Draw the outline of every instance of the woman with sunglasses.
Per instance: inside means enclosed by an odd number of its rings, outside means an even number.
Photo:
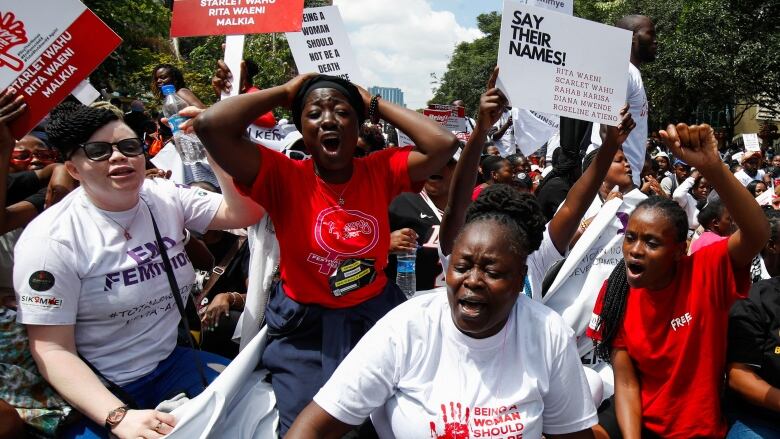
[[[322,75],[301,75],[283,85],[223,100],[194,119],[196,131],[214,160],[234,177],[236,184],[267,210],[273,222],[280,249],[280,282],[271,295],[265,314],[270,336],[261,362],[270,372],[279,410],[282,435],[363,334],[388,311],[404,300],[403,294],[384,274],[390,240],[388,206],[394,197],[403,191],[419,191],[424,180],[445,165],[458,145],[456,137],[422,115],[369,95],[366,91],[341,78]],[[295,161],[270,149],[251,143],[244,135],[246,126],[258,116],[279,106],[291,108],[294,123],[302,135],[310,160]],[[393,148],[375,152],[364,158],[353,158],[360,127],[368,115],[375,122],[382,118],[409,135],[417,146],[416,150]]]
[[[47,129],[52,143],[64,153],[66,170],[82,184],[62,201],[41,214],[24,231],[15,250],[14,284],[19,304],[18,321],[27,325],[31,351],[43,376],[85,419],[61,432],[60,437],[75,438],[109,437],[109,433],[120,438],[158,438],[170,432],[176,420],[171,415],[152,410],[157,404],[182,392],[193,398],[203,389],[203,374],[208,382],[217,375],[206,363],[226,364],[226,360],[211,354],[177,347],[177,328],[180,318],[169,281],[174,278],[184,301],[195,283],[195,272],[184,250],[188,235],[185,229],[195,230],[241,228],[258,221],[263,212],[259,206],[242,197],[226,182],[222,196],[178,185],[164,179],[145,179],[143,147],[136,134],[111,111],[75,105],[56,108]],[[157,243],[165,245],[172,269],[166,270]],[[115,385],[110,392],[99,379],[99,375]]]
[[[50,148],[37,136],[29,134],[17,141],[11,157],[10,166],[12,172],[33,171],[40,170],[59,161],[59,152],[55,149]]]

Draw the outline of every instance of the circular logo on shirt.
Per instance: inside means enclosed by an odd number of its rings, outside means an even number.
[[[45,291],[49,290],[54,286],[55,282],[55,278],[50,272],[41,270],[35,272],[30,276],[29,280],[29,284],[32,289],[38,291]]]
[[[346,257],[364,254],[371,250],[378,243],[378,220],[372,216],[356,210],[345,210],[338,207],[332,207],[321,211],[315,226],[315,239],[321,247],[331,253]]]

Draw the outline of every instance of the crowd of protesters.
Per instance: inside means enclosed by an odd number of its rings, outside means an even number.
[[[727,140],[708,125],[671,124],[657,131],[648,130],[648,104],[639,68],[656,57],[655,28],[648,16],[623,17],[616,25],[633,32],[627,103],[615,128],[562,117],[555,138],[527,157],[513,121],[516,113],[498,87],[496,67],[464,132],[450,132],[418,113],[392,104],[341,78],[307,73],[263,91],[252,84],[259,68],[249,59],[242,63],[240,94],[209,107],[187,87],[181,70],[165,63],[151,70],[151,90],[159,105],[162,86],[171,86],[188,106],[179,114],[190,119],[178,128],[201,139],[207,159],[186,164],[178,157],[167,119],[149,112],[142,100],[132,100],[126,113],[120,100],[82,105],[69,97],[28,135],[14,140],[7,126],[27,109],[14,89],[0,93],[0,220],[0,437],[160,438],[178,425],[170,409],[200,394],[239,353],[232,336],[249,296],[262,294],[267,341],[258,366],[267,369],[276,400],[279,437],[590,438],[780,438],[780,156],[776,127],[762,126],[758,151]],[[572,274],[559,272],[570,254],[597,254],[602,214],[618,204],[619,242],[599,287],[546,294]],[[262,221],[269,225],[278,244],[272,288],[261,292],[249,290],[253,249],[246,229]],[[408,298],[395,282],[397,255],[416,253],[416,295]],[[212,85],[217,95],[234,86],[228,66],[218,60]],[[264,128],[285,134],[273,147],[251,133]],[[395,128],[407,135],[412,145],[398,144]],[[275,117],[281,107],[291,120]]]

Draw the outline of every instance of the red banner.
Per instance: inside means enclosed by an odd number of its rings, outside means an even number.
[[[173,15],[170,33],[172,37],[241,34],[252,34],[282,32],[296,32],[301,30],[303,14],[303,0],[173,0]]]
[[[38,123],[97,67],[121,42],[120,38],[93,13],[89,9],[85,9],[76,20],[46,47],[38,58],[28,63],[26,68],[8,85],[24,96],[28,109],[9,126],[16,139],[23,137]],[[16,62],[12,59],[4,59],[0,64],[0,68],[7,67],[14,69]],[[24,28],[25,23],[19,22],[15,29]],[[24,33],[17,31],[17,36]]]

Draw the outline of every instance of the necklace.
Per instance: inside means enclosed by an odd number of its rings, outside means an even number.
[[[343,196],[349,187],[352,180],[351,178],[346,184],[340,193],[338,193],[326,182],[322,178],[315,170],[315,174],[317,175],[318,179],[322,184],[326,188],[337,198],[337,203],[343,207],[345,203]]]
[[[104,213],[103,216],[111,221],[118,226],[123,230],[125,239],[128,241],[133,238],[132,237],[128,230],[134,222],[137,216],[140,209],[140,202],[136,207],[136,211],[133,215],[131,220],[126,227],[121,224],[110,216]]]

